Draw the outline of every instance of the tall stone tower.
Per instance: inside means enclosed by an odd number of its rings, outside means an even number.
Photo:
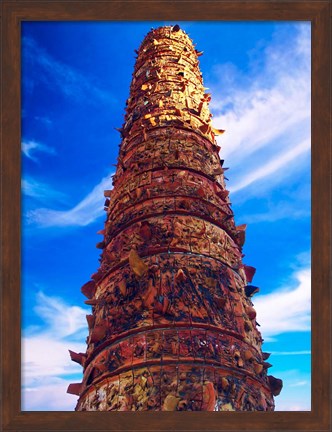
[[[87,316],[89,330],[86,353],[70,353],[72,359],[84,367],[83,383],[69,385],[68,392],[79,396],[76,410],[124,411],[128,410],[201,411],[270,411],[274,409],[274,396],[280,393],[282,381],[266,374],[270,364],[265,361],[270,355],[261,351],[262,337],[256,326],[256,314],[250,297],[259,289],[250,285],[255,269],[242,263],[242,248],[245,237],[245,226],[236,226],[224,180],[224,170],[215,136],[223,131],[212,128],[209,108],[210,94],[205,92],[197,58],[201,53],[196,51],[189,37],[177,25],[158,28],[148,33],[139,49],[128,100],[116,173],[113,178],[114,189],[105,191],[107,216],[104,229],[100,232],[104,239],[96,246],[102,249],[100,268],[81,289],[88,299],[85,303],[92,306],[92,314]]]

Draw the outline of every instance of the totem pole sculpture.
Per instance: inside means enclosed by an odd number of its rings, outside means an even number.
[[[270,411],[274,409],[274,396],[280,393],[283,381],[267,375],[269,354],[261,351],[262,337],[256,326],[256,314],[250,297],[259,289],[250,284],[256,269],[242,263],[242,248],[245,237],[245,225],[236,226],[224,180],[224,168],[214,136],[224,131],[212,128],[209,108],[210,94],[205,93],[197,58],[201,53],[196,51],[189,37],[177,25],[150,30],[139,49],[126,110],[125,123],[120,131],[122,139],[116,172],[113,178],[113,190],[105,190],[107,217],[102,234],[104,240],[96,245],[102,250],[100,268],[81,289],[88,299],[85,303],[92,306],[92,314],[87,316],[89,331],[86,354],[70,352],[72,360],[81,364],[84,370],[83,383],[69,385],[68,392],[79,396],[76,411],[100,411],[154,410],[173,411]]]

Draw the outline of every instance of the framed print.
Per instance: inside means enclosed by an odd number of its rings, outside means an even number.
[[[328,46],[328,2],[253,3],[231,2],[177,2],[96,2],[3,2],[3,41],[2,191],[3,285],[2,296],[3,430],[235,430],[239,428],[258,430],[328,430],[330,418],[330,338],[329,248],[330,220],[328,122],[330,110]],[[190,36],[199,55],[204,84],[211,94],[210,107],[215,134],[227,131],[215,140],[221,148],[220,155],[231,170],[226,174],[239,242],[247,223],[247,237],[243,252],[247,280],[251,283],[253,264],[257,269],[249,298],[261,286],[261,292],[253,301],[264,341],[263,350],[271,353],[271,374],[284,380],[284,388],[275,399],[275,411],[264,412],[196,413],[117,412],[74,412],[77,396],[72,394],[83,377],[81,366],[71,366],[67,349],[76,362],[84,351],[93,299],[87,287],[82,290],[88,299],[81,295],[80,288],[103,263],[105,253],[98,257],[105,245],[95,233],[103,229],[108,197],[116,169],[119,143],[124,140],[130,102],[136,51],[149,30],[167,26]],[[183,318],[187,306],[190,313],[190,339],[200,338],[194,327],[200,313],[194,300],[179,307],[179,315]],[[139,255],[131,250],[128,263],[140,278],[147,270]],[[172,355],[171,330],[162,330],[163,356],[170,364]],[[155,346],[159,336],[155,326],[142,342],[144,346]],[[176,335],[179,350],[183,348],[188,337],[184,330]],[[151,226],[140,226],[141,238],[151,240]],[[206,327],[205,334],[214,346],[212,330]],[[164,408],[180,402],[165,398]],[[120,248],[116,246],[111,259],[116,262]],[[184,281],[185,275],[179,268],[175,277]],[[217,376],[214,368],[213,378],[205,379],[203,389]],[[131,314],[122,311],[124,327]],[[88,340],[88,346],[100,339],[96,334]],[[144,357],[153,359],[153,351],[145,350]],[[86,379],[90,382],[98,377],[94,371]],[[168,219],[165,215],[162,229],[167,230]],[[200,355],[197,349],[192,358],[196,363]],[[126,120],[122,116],[128,95]],[[163,292],[160,308],[166,309]],[[121,342],[120,352],[130,349]],[[190,251],[195,252],[195,244],[190,240]],[[205,275],[211,285],[213,278],[210,273]],[[178,253],[186,247],[178,242]],[[247,411],[255,402],[247,400]],[[134,340],[132,346],[140,346],[140,340]],[[147,122],[157,121],[148,114]],[[246,313],[254,313],[247,304]],[[168,160],[166,170],[173,170]],[[162,236],[157,246],[162,249]],[[214,253],[210,243],[208,253]]]

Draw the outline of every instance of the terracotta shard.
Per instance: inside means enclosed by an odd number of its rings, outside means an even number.
[[[272,367],[272,364],[268,362],[263,362],[263,365],[264,369],[268,369],[268,368]]]
[[[86,297],[90,299],[94,296],[96,288],[96,284],[95,281],[89,281],[81,287],[81,291]]]
[[[254,364],[254,369],[256,373],[257,374],[258,374],[262,373],[263,369],[263,364],[255,363]]]
[[[135,274],[136,275],[140,277],[144,275],[147,271],[148,267],[140,257],[137,252],[136,250],[132,249],[129,254],[129,263],[132,270]]]
[[[187,279],[187,277],[183,270],[184,269],[179,269],[176,274],[175,277],[175,281],[178,282],[182,282]]]
[[[216,398],[215,393],[214,386],[212,382],[208,382],[203,385],[203,396],[202,411],[213,411],[215,410]]]
[[[255,286],[249,285],[248,284],[245,288],[245,293],[247,297],[251,297],[255,294],[259,292],[259,288]]]
[[[111,196],[113,191],[111,190],[105,190],[104,193],[105,198],[106,197],[110,197]]]
[[[95,320],[95,319],[94,315],[86,315],[86,318],[88,325],[90,329],[94,326]]]
[[[177,397],[173,395],[169,394],[170,395],[167,395],[165,399],[162,407],[162,411],[175,411],[180,400],[180,397]]]
[[[247,307],[246,310],[246,312],[250,320],[252,320],[256,318],[256,310],[252,307]]]
[[[227,299],[224,297],[215,297],[215,301],[216,305],[220,308],[224,308],[225,304],[226,306]]]
[[[82,386],[82,383],[70,383],[67,389],[67,393],[75,395],[80,395]]]
[[[70,350],[69,351],[72,362],[73,361],[77,363],[78,363],[83,366],[85,362],[86,358],[86,354],[80,353],[76,353]]]
[[[220,129],[212,128],[212,133],[213,131],[214,135],[222,135],[225,131],[226,130]]]
[[[256,271],[255,267],[244,265],[244,269],[247,281],[247,282],[251,283]]]
[[[90,343],[95,343],[100,341],[105,337],[107,330],[107,325],[108,324],[104,323],[100,325],[96,325],[93,329],[90,336]]]
[[[228,378],[222,377],[221,382],[221,386],[223,390],[224,390],[228,389],[229,385],[229,383],[227,379]]]
[[[87,305],[94,306],[98,304],[99,304],[100,301],[99,300],[95,298],[91,298],[91,299],[85,301],[84,303]]]
[[[274,396],[278,396],[282,390],[283,384],[282,380],[274,377],[272,376],[268,376],[268,380],[273,394]]]
[[[262,356],[263,360],[267,360],[270,356],[271,354],[270,353],[262,352]]]
[[[151,239],[152,234],[149,222],[143,222],[141,225],[139,232],[140,235],[144,241],[147,241]]]
[[[246,350],[244,354],[244,357],[246,361],[250,360],[254,358],[254,356],[252,352],[248,350]]]

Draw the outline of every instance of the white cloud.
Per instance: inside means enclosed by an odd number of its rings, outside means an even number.
[[[77,352],[81,352],[81,349],[86,349],[83,343],[79,343],[69,340],[54,340],[54,333],[45,332],[39,335],[22,338],[23,376],[23,386],[34,386],[41,381],[45,381],[45,377],[54,377],[66,375],[70,375],[81,372],[82,368],[77,364],[72,362],[69,355],[68,349]]]
[[[63,201],[66,199],[66,195],[63,193],[55,190],[48,185],[44,183],[35,180],[31,178],[22,178],[21,183],[22,193],[28,197],[43,201],[47,199],[49,201],[52,199],[56,199],[59,201]]]
[[[281,200],[279,201],[274,201],[269,207],[268,211],[259,213],[249,213],[241,215],[242,220],[245,220],[246,224],[251,224],[265,222],[272,222],[279,221],[285,219],[289,220],[309,218],[311,216],[311,212],[310,205],[306,203],[305,205],[300,206],[296,207],[294,201],[286,202]]]
[[[265,340],[274,336],[284,333],[298,331],[310,331],[311,327],[311,272],[309,267],[298,271],[294,274],[297,284],[295,288],[288,286],[283,286],[269,294],[265,295],[260,295],[254,298],[254,305],[257,312],[257,319],[261,326],[262,335]]]
[[[44,145],[33,140],[29,140],[31,141],[22,141],[21,146],[22,151],[25,156],[30,159],[36,162],[37,162],[37,158],[33,155],[37,152],[42,152],[53,155],[56,154],[55,149],[51,147]]]
[[[74,411],[77,399],[78,398],[65,392],[72,380],[59,379],[54,383],[50,380],[36,387],[27,387],[22,394],[22,411]]]
[[[238,167],[232,171],[231,180],[234,184],[231,188],[233,192],[246,188],[254,183],[280,171],[285,167],[289,172],[296,166],[297,158],[309,152],[310,144],[310,25],[299,24],[296,37],[288,37],[287,43],[277,34],[273,43],[266,48],[263,57],[259,59],[260,65],[259,72],[254,68],[243,75],[233,64],[222,65],[215,71],[218,85],[207,84],[212,88],[212,109],[214,113],[214,126],[226,130],[225,134],[218,138],[218,142],[221,147],[221,156],[231,168]],[[277,181],[283,181],[283,175],[279,175]],[[266,188],[272,187],[266,181]],[[237,79],[230,79],[230,70],[232,76]]]
[[[229,188],[231,192],[235,192],[239,190],[243,189],[250,185],[257,180],[261,179],[275,173],[277,171],[285,165],[291,162],[303,153],[310,150],[310,140],[308,139],[302,142],[301,142],[292,148],[288,151],[280,155],[276,158],[269,160],[265,165],[258,169],[253,171],[246,175],[237,183],[233,186]]]
[[[76,306],[69,305],[60,298],[50,297],[40,292],[36,296],[35,312],[43,321],[43,325],[25,329],[22,343],[22,410],[74,410],[75,399],[72,395],[68,395],[66,391],[69,383],[82,380],[82,368],[77,364],[71,361],[68,350],[79,352],[85,352],[86,348],[84,341],[88,329],[85,317],[90,311]]]
[[[58,210],[43,208],[32,210],[27,213],[27,219],[29,224],[36,224],[42,227],[48,227],[55,226],[59,227],[72,226],[85,226],[93,222],[103,215],[104,189],[111,189],[111,184],[110,175],[101,180],[101,182],[94,187],[93,190],[76,205],[68,210]]]
[[[86,329],[85,314],[86,316],[87,311],[77,306],[68,306],[62,299],[55,297],[50,297],[40,292],[37,295],[37,304],[34,309],[38,316],[42,318],[45,323],[48,327],[48,333],[59,339],[72,335],[83,329]]]

